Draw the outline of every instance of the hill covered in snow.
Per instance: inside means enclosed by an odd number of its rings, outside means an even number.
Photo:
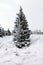
[[[31,45],[29,47],[25,47],[21,49],[20,49],[16,47],[14,42],[13,41],[13,36],[6,36],[2,38],[0,38],[0,65],[43,65],[43,35],[31,35],[30,40],[31,38]]]

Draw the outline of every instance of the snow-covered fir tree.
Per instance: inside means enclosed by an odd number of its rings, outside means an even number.
[[[14,31],[15,31],[14,36],[14,41],[17,41],[17,45],[21,46],[25,46],[25,43],[22,44],[22,42],[24,42],[28,39],[29,40],[30,35],[30,31],[28,27],[28,23],[24,14],[21,7],[20,6],[20,11],[17,15],[17,18],[16,19]]]
[[[1,26],[0,27],[0,37],[2,37],[2,33]]]
[[[0,26],[0,37],[3,37],[5,33],[4,30],[5,29],[1,27],[1,24]]]
[[[7,30],[8,35],[11,35],[11,33],[9,29],[8,28],[8,32]]]
[[[5,36],[5,31],[3,27],[1,31],[2,31],[2,36]]]

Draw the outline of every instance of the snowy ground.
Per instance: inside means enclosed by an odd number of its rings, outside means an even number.
[[[43,65],[43,35],[31,35],[30,39],[31,37],[31,45],[28,47],[26,47],[22,49],[18,49],[14,44],[12,40],[13,40],[13,36],[8,36],[1,38],[0,39],[0,65]]]

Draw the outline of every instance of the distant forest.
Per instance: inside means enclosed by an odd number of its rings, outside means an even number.
[[[5,29],[0,26],[0,37],[6,36],[7,35],[11,35],[11,33],[10,29],[6,30],[8,31],[4,30]]]

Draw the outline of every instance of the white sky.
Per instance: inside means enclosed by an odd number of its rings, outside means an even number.
[[[5,29],[10,28],[10,30],[12,30],[14,26],[14,22],[16,18],[16,13],[18,13],[20,6],[21,5],[23,9],[23,13],[24,12],[28,22],[29,22],[29,28],[32,30],[39,29],[43,30],[43,0],[0,0],[0,21],[1,27],[2,25]]]

